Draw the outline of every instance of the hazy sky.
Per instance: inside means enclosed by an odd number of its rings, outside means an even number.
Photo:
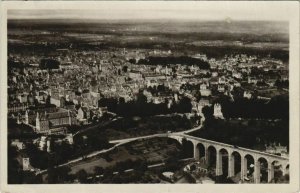
[[[195,2],[197,1],[173,2],[167,1],[151,2],[147,1],[143,2],[138,1],[122,2],[111,1],[113,2],[96,2],[91,4],[78,4],[75,10],[69,6],[41,6],[34,10],[31,8],[25,7],[25,9],[20,8],[11,10],[8,10],[8,19],[58,19],[56,18],[65,19],[69,18],[76,19],[156,19],[180,19],[203,20],[222,20],[228,18],[235,20],[288,20],[289,16],[290,6],[286,6],[281,2],[219,2]],[[83,9],[78,10],[78,6]],[[91,7],[84,7],[88,5]],[[83,2],[76,2],[79,3],[85,3]]]

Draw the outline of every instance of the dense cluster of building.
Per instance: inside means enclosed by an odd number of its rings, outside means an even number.
[[[59,62],[59,68],[41,66],[41,59],[45,64],[44,56],[27,56],[20,54],[9,54],[9,61],[15,63],[22,63],[24,67],[8,67],[8,117],[15,120],[19,124],[24,124],[31,127],[35,132],[47,135],[52,134],[66,134],[68,126],[77,125],[86,125],[99,118],[106,112],[107,108],[99,105],[99,100],[103,98],[113,98],[118,99],[123,98],[125,102],[136,100],[139,93],[143,93],[149,103],[159,104],[168,101],[168,109],[183,97],[191,98],[192,111],[189,116],[197,114],[203,118],[202,108],[206,106],[214,106],[213,115],[218,118],[224,119],[221,105],[213,102],[213,98],[220,95],[227,95],[233,99],[235,88],[241,91],[241,97],[249,99],[255,97],[269,99],[273,96],[256,93],[259,89],[263,90],[275,88],[276,81],[288,81],[288,66],[277,60],[269,58],[258,58],[254,56],[241,55],[227,56],[222,59],[207,58],[205,54],[196,54],[188,56],[210,63],[210,69],[202,69],[201,66],[180,64],[172,65],[150,65],[139,63],[141,59],[146,59],[151,56],[162,57],[169,57],[181,55],[172,51],[154,50],[136,50],[116,49],[112,51],[75,51],[67,49],[57,50],[58,55],[49,57],[49,62],[54,61]],[[163,85],[168,91],[151,92],[152,88],[157,88]],[[42,150],[47,144],[44,137],[38,143]],[[14,141],[15,147],[24,148],[22,142]],[[268,147],[268,152],[277,152],[274,148]],[[72,137],[67,135],[68,142],[72,143]]]
[[[190,56],[210,63],[210,69],[202,69],[198,66],[177,64],[178,65],[146,65],[138,63],[139,59],[144,59],[150,56],[157,56],[161,57],[179,55],[170,51],[152,50],[131,50],[121,49],[113,51],[92,52],[76,52],[66,49],[59,51],[58,56],[50,58],[61,63],[58,69],[43,69],[39,64],[43,58],[38,56],[9,55],[9,60],[18,63],[22,62],[29,66],[25,68],[9,68],[8,87],[8,111],[9,115],[17,118],[21,122],[34,126],[37,131],[45,131],[65,125],[87,123],[91,118],[101,116],[104,110],[99,107],[98,103],[101,98],[124,98],[125,102],[135,100],[138,93],[142,91],[148,101],[157,104],[169,101],[170,105],[181,97],[186,96],[192,99],[193,109],[200,113],[203,106],[210,105],[211,100],[214,96],[222,94],[232,97],[234,88],[242,89],[242,97],[249,98],[255,97],[271,98],[271,96],[257,94],[256,90],[273,88],[277,80],[288,80],[288,71],[287,66],[278,60],[267,58],[259,59],[254,56],[241,55],[227,56],[220,60],[209,59],[203,54],[197,54]],[[148,88],[157,88],[160,84],[172,91],[167,93],[162,92],[153,95]],[[198,93],[184,85],[191,85],[198,87]],[[196,94],[201,95],[201,101],[196,100]]]

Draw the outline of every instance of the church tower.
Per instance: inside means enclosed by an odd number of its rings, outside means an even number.
[[[46,143],[47,149],[48,154],[50,151],[51,153],[51,137],[50,139],[48,138]]]
[[[25,124],[29,124],[29,120],[28,111],[27,109],[25,112]]]
[[[224,119],[221,107],[222,106],[218,103],[217,102],[214,106],[214,115],[215,117],[220,119]]]
[[[40,121],[39,114],[37,111],[36,122],[36,130],[39,131],[41,130],[40,125]]]

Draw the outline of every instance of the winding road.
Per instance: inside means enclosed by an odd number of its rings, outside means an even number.
[[[142,139],[148,139],[158,137],[168,137],[168,133],[169,134],[171,133],[170,132],[159,134],[154,134],[150,135],[124,139],[114,140],[109,141],[109,143],[114,144],[116,144],[114,146],[108,149],[101,150],[93,152],[83,157],[80,157],[69,161],[63,164],[58,165],[57,167],[61,167],[64,166],[81,161],[84,159],[93,157],[98,155],[104,153],[114,150],[117,147],[125,144],[130,142]],[[172,132],[172,134],[185,134],[190,133],[194,131],[199,130],[202,126],[202,121],[201,124],[198,126],[194,128],[188,130],[177,132]],[[74,136],[80,133],[85,132],[88,130],[93,129],[101,124],[97,124],[97,125],[92,126],[80,132],[75,133],[73,136]],[[36,175],[42,174],[46,172],[48,170],[36,170]],[[115,118],[112,120],[116,120],[119,118]],[[104,124],[100,125],[103,126]],[[104,123],[107,124],[109,123]]]

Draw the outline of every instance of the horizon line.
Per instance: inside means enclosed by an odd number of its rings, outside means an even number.
[[[282,20],[262,19],[256,19],[258,20],[250,19],[234,19],[230,18],[218,19],[206,19],[186,18],[117,18],[71,18],[65,17],[67,18],[7,18],[8,21],[17,20],[86,20],[105,21],[146,21],[144,20],[151,21],[158,21],[162,20],[167,21],[165,20],[172,21],[188,21],[207,22],[223,22],[227,23],[236,22],[276,22],[287,23],[290,21],[286,20]]]

